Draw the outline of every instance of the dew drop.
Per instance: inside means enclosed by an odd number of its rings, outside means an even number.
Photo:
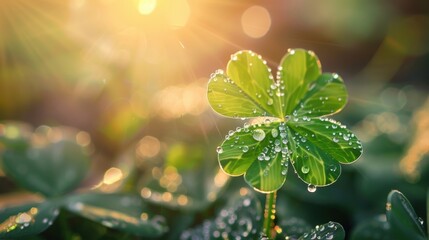
[[[293,49],[288,49],[288,53],[291,55],[294,55],[295,54],[295,50]]]
[[[349,141],[351,139],[346,135],[344,133],[343,138],[345,141]]]
[[[317,187],[315,185],[311,184],[309,184],[307,188],[308,192],[313,193],[317,190]]]
[[[390,202],[387,202],[386,205],[386,210],[389,211],[391,210],[392,206]]]
[[[301,168],[301,172],[304,174],[305,174],[309,173],[310,170],[308,166],[303,165]]]
[[[248,152],[249,148],[248,146],[243,146],[242,151],[245,152],[243,153]]]
[[[332,139],[335,143],[338,143],[339,141],[339,139],[335,137]]]
[[[283,169],[281,173],[284,177],[287,173],[287,169]]]
[[[265,132],[263,130],[259,129],[255,129],[253,132],[253,138],[257,141],[262,141],[265,137]]]
[[[216,152],[219,154],[223,153],[223,150],[221,146],[219,146],[216,148]]]
[[[274,139],[275,138],[278,136],[278,130],[274,128],[271,130],[271,133]]]
[[[417,219],[420,224],[423,225],[424,224],[424,220],[420,217],[417,218],[419,219]]]
[[[272,105],[273,103],[273,99],[271,98],[269,98],[267,102],[268,105]]]
[[[268,118],[267,117],[264,121],[264,124],[268,126],[269,125],[271,124],[271,120]]]

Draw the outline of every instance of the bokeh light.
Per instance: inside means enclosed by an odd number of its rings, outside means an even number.
[[[151,13],[155,10],[157,4],[157,0],[140,0],[138,5],[138,9],[141,14],[146,15],[150,14]]]
[[[266,35],[269,30],[271,26],[271,17],[269,12],[264,7],[258,6],[253,6],[247,9],[246,9],[241,18],[241,23],[243,31],[245,34],[252,38],[260,38]]]

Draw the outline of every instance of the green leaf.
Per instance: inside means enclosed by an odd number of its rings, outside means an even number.
[[[208,220],[198,227],[183,232],[180,239],[255,239],[259,234],[260,228],[262,224],[262,220],[260,216],[262,209],[260,204],[254,193],[247,189],[243,189],[240,193],[230,198],[230,199],[226,207],[220,210],[218,216],[213,220]]]
[[[389,240],[394,239],[392,234],[390,232],[390,228],[389,224],[386,220],[386,215],[383,214],[375,217],[369,220],[366,220],[359,224],[358,225],[353,231],[351,235],[351,240]]]
[[[277,190],[284,184],[288,167],[287,163],[288,151],[286,146],[281,137],[285,132],[284,124],[279,122],[274,123],[250,125],[231,133],[223,143],[222,143],[218,158],[221,166],[225,172],[233,176],[245,174],[245,179],[247,183],[262,192],[269,192]]]
[[[284,91],[281,95],[283,105],[283,111],[284,115],[290,115],[296,108],[306,94],[309,89],[310,84],[314,82],[321,74],[321,67],[320,62],[314,53],[303,49],[290,49],[286,55],[282,58],[277,76],[281,84],[281,88],[284,87]]]
[[[302,98],[299,103],[292,111],[293,115],[299,117],[315,117],[331,115],[335,113],[340,111],[345,105],[347,101],[348,96],[347,91],[343,82],[342,78],[337,74],[326,73],[319,76],[315,81],[311,83],[306,94]],[[286,112],[287,114],[291,114],[291,112]]]
[[[73,141],[65,139],[57,142],[51,142],[46,145],[40,146],[32,146],[23,151],[15,151],[11,149],[4,151],[2,157],[4,170],[6,174],[19,184],[27,189],[35,192],[39,192],[46,196],[59,196],[68,192],[76,187],[82,180],[86,174],[89,166],[89,160],[84,148]]]
[[[316,226],[315,228],[310,231],[303,234],[299,239],[300,240],[320,239],[333,240],[341,240],[345,239],[345,233],[344,228],[338,223],[334,222],[330,222],[325,224]]]
[[[273,116],[281,118],[283,115],[281,111],[280,98],[276,96],[276,92],[272,88],[277,88],[272,75],[264,60],[258,55],[250,51],[240,51],[233,55],[227,66],[227,75],[221,70],[216,71],[211,77],[208,86],[208,99],[213,109],[220,114],[230,117],[246,117],[269,116]]]
[[[12,239],[35,235],[36,235],[46,230],[53,222],[59,214],[59,209],[57,204],[51,201],[47,201],[40,204],[39,203],[29,204],[13,207],[7,208],[0,210],[0,239]]]
[[[244,175],[248,184],[262,192],[270,192],[278,190],[285,182],[288,165],[288,160],[292,163],[298,175],[304,182],[317,186],[326,186],[336,181],[341,174],[340,163],[350,163],[356,160],[362,153],[362,146],[358,139],[344,126],[330,119],[322,119],[321,117],[333,114],[341,110],[347,102],[347,92],[342,79],[338,74],[322,73],[320,63],[317,57],[313,52],[300,49],[291,50],[282,60],[279,67],[276,80],[271,76],[271,72],[262,57],[250,51],[241,51],[233,55],[227,66],[227,74],[220,70],[216,71],[211,77],[208,87],[208,99],[213,109],[220,114],[230,117],[266,117],[265,122],[263,126],[252,121],[253,125],[236,131],[231,131],[220,147],[218,158],[221,166],[225,172],[233,176]],[[254,137],[257,132],[265,137],[260,140]]]
[[[423,220],[417,216],[412,206],[409,202],[407,198],[399,191],[394,190],[389,193],[387,198],[386,209],[386,213],[388,222],[389,222],[392,235],[399,239],[411,239],[420,240],[427,239],[427,237],[423,227]]]
[[[71,196],[67,201],[67,208],[68,210],[91,220],[99,223],[109,228],[117,229],[121,231],[140,236],[149,237],[158,237],[165,233],[167,230],[164,217],[151,213],[143,203],[141,198],[136,195],[114,194],[90,193],[86,194]]]
[[[286,236],[289,239],[296,239],[305,233],[311,231],[311,228],[309,224],[303,220],[299,218],[291,217],[288,218],[280,220],[277,224],[282,230],[281,234],[277,234],[275,239],[287,239]]]
[[[303,118],[299,119],[297,117],[287,123],[289,149],[292,149],[291,161],[298,175],[304,182],[318,186],[323,186],[328,185],[336,181],[340,175],[341,171],[340,163],[351,163],[360,156],[362,147],[361,144],[354,134],[352,133],[339,123],[328,119],[321,119],[317,118],[311,119]]]

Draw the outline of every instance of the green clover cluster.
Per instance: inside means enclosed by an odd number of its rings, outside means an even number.
[[[342,79],[337,73],[322,73],[320,61],[314,52],[301,49],[290,49],[281,61],[275,77],[265,61],[261,56],[251,51],[240,51],[232,55],[225,72],[219,69],[211,75],[208,86],[208,99],[211,106],[216,112],[227,117],[252,119],[242,127],[229,132],[222,144],[217,149],[219,162],[222,168],[228,175],[235,176],[244,175],[246,182],[257,190],[266,193],[276,191],[284,184],[288,170],[291,164],[300,179],[309,184],[308,191],[315,191],[317,186],[325,186],[331,184],[337,180],[341,173],[340,163],[345,164],[352,163],[362,154],[362,147],[360,142],[353,133],[340,123],[326,117],[340,111],[346,104],[348,95]]]

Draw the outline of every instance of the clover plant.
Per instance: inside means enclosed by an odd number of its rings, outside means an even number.
[[[308,191],[315,192],[317,187],[330,185],[337,180],[341,173],[340,164],[352,163],[362,154],[362,145],[353,133],[340,123],[326,117],[339,112],[346,104],[348,95],[342,78],[337,73],[322,73],[320,61],[314,52],[301,49],[290,49],[281,61],[275,76],[260,55],[250,51],[240,51],[232,55],[225,71],[219,69],[211,75],[208,85],[208,100],[214,111],[226,117],[250,119],[242,128],[231,130],[217,150],[220,166],[226,173],[232,176],[244,175],[245,181],[256,190],[267,194],[263,227],[265,234],[270,238],[272,221],[274,217],[276,192],[285,183],[288,170],[291,165],[298,177],[308,184]]]

